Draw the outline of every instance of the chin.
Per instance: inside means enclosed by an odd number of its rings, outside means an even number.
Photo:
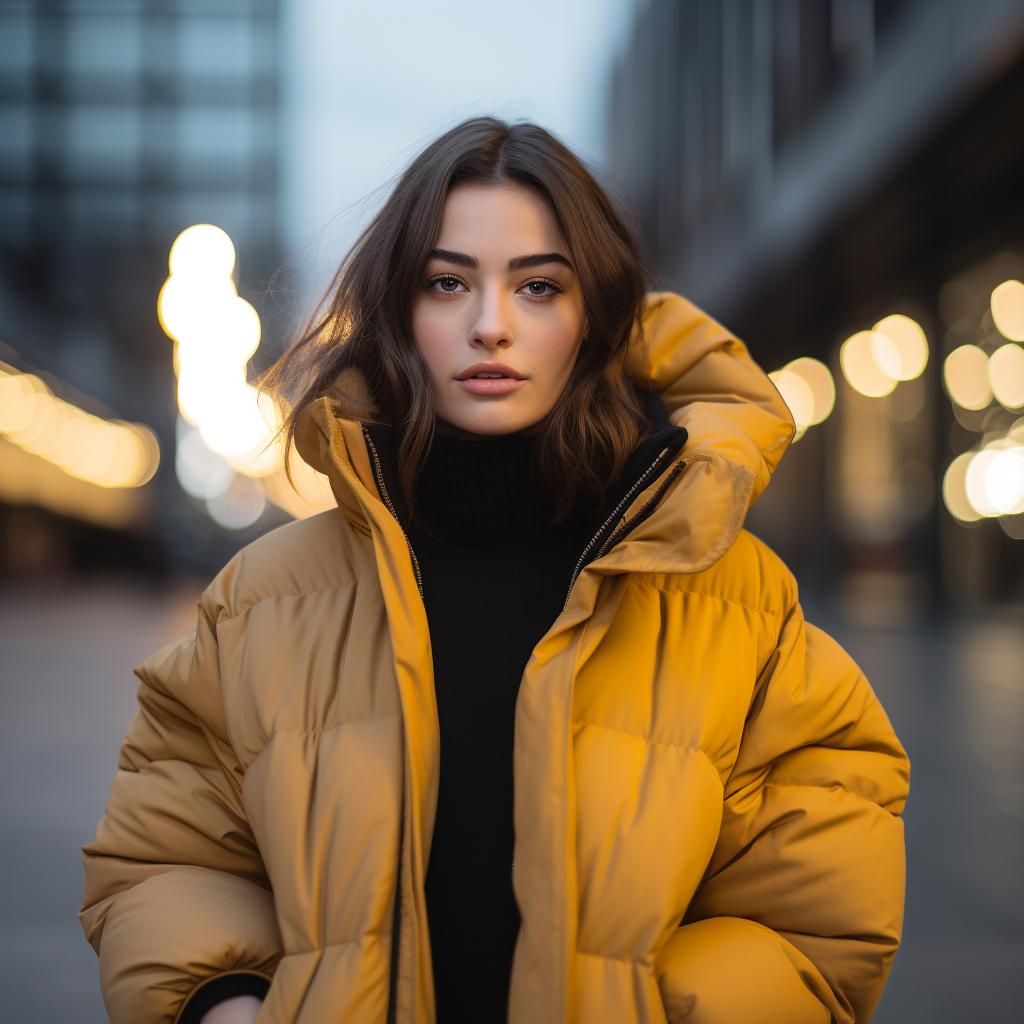
[[[447,433],[465,434],[477,436],[499,436],[522,432],[534,432],[540,428],[540,422],[536,417],[489,415],[485,409],[476,417],[449,415],[440,412],[437,417],[437,426],[440,431]]]

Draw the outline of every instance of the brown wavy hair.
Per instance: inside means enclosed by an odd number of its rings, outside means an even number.
[[[446,196],[454,186],[470,183],[499,186],[515,183],[532,188],[550,203],[577,271],[589,326],[567,384],[539,430],[534,458],[535,480],[554,494],[555,522],[562,522],[580,500],[598,505],[637,444],[651,430],[638,386],[623,369],[631,331],[640,329],[644,295],[654,284],[640,258],[635,237],[593,170],[550,132],[534,123],[481,116],[464,120],[429,144],[406,168],[381,209],[357,239],[334,276],[321,303],[290,348],[255,380],[257,388],[288,400],[292,408],[284,421],[285,451],[291,452],[298,415],[328,391],[342,370],[354,365],[362,371],[373,399],[386,421],[401,430],[398,476],[408,510],[415,516],[415,480],[433,437],[435,422],[428,368],[415,343],[411,323],[412,298],[440,232]],[[361,404],[346,405],[343,398],[335,404],[341,414],[369,424],[376,422]]]

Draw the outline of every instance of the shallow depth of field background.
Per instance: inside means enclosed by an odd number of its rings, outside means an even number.
[[[881,1024],[1016,1020],[1015,984],[1024,953],[1024,466],[1024,11],[1016,0],[604,0],[504,5],[252,0],[10,0],[0,6],[0,808],[1,820],[0,972],[7,1020],[104,1022],[95,955],[80,930],[81,850],[100,818],[138,686],[131,669],[150,652],[191,629],[197,592],[238,548],[270,529],[325,507],[330,494],[313,472],[299,473],[299,494],[281,480],[279,449],[260,451],[281,410],[258,401],[247,382],[285,348],[404,164],[442,130],[475,113],[538,120],[583,156],[631,216],[661,287],[685,293],[742,338],[792,407],[801,430],[747,522],[795,571],[808,617],[833,634],[866,670],[913,762],[906,820],[909,867],[904,941],[874,1019]]]

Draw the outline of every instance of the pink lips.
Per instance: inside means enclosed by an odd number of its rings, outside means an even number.
[[[526,382],[522,379],[507,378],[477,378],[471,377],[456,381],[466,390],[478,395],[499,395],[512,392]]]

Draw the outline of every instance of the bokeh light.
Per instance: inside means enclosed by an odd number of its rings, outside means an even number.
[[[988,357],[980,347],[972,344],[958,346],[946,357],[943,367],[943,381],[947,392],[952,400],[964,409],[973,410],[983,409],[991,402],[992,394],[989,378]]]
[[[827,365],[820,360],[810,357],[799,357],[786,364],[780,372],[791,375],[803,384],[795,390],[801,397],[794,396],[794,402],[799,408],[799,417],[792,404],[790,407],[799,426],[810,426],[822,423],[833,411],[836,396],[834,379]],[[780,389],[789,404],[789,399],[785,392]]]
[[[1012,341],[1024,341],[1024,282],[1014,279],[1009,279],[996,286],[991,293],[990,306],[993,320],[1000,333]]]
[[[223,528],[231,530],[243,529],[255,523],[264,512],[266,505],[266,497],[259,483],[247,477],[236,474],[232,479],[227,489],[220,495],[207,499],[206,506],[211,517]]]
[[[171,247],[168,262],[170,274],[204,279],[230,276],[233,272],[236,260],[235,248],[228,234],[222,229],[212,224],[204,223],[190,226],[178,235]]]
[[[205,445],[200,433],[180,418],[176,448],[175,465],[177,478],[182,488],[194,498],[203,500],[215,498],[226,492],[235,474],[234,469]]]
[[[965,453],[954,458],[947,468],[943,478],[942,489],[943,500],[947,509],[953,517],[962,522],[974,522],[982,518],[972,506],[968,498],[966,481],[967,473],[973,457],[973,453]]]
[[[840,347],[840,363],[844,376],[852,388],[864,395],[870,397],[884,397],[893,391],[897,383],[879,364],[877,354],[893,348],[893,343],[886,335],[877,335],[872,331],[859,331],[847,338]],[[895,360],[896,356],[889,355],[889,360]]]
[[[284,439],[280,431],[289,410],[247,382],[247,365],[262,341],[258,310],[237,294],[234,281],[235,249],[228,235],[215,225],[201,224],[185,229],[172,244],[169,261],[170,273],[158,297],[158,316],[165,333],[174,341],[172,363],[177,379],[179,425],[175,466],[180,485],[191,496],[204,501],[211,517],[225,529],[243,529],[260,517],[268,498],[291,515],[306,516],[334,506],[333,497],[321,473],[301,474],[311,498],[298,495],[283,475]],[[293,469],[304,464],[295,459]]]
[[[929,347],[925,333],[919,324],[909,316],[902,314],[892,314],[877,322],[873,328],[872,345],[876,363],[886,375],[897,381],[909,381],[921,375],[928,361]]]
[[[30,453],[46,460],[70,476],[104,488],[137,488],[146,484],[155,474],[160,460],[159,444],[154,433],[145,425],[97,416],[60,397],[38,376],[4,365],[0,370],[0,435]]]
[[[1014,343],[1007,343],[999,348],[989,357],[988,370],[990,388],[997,401],[1006,408],[1013,409],[1024,407],[1024,348]]]

